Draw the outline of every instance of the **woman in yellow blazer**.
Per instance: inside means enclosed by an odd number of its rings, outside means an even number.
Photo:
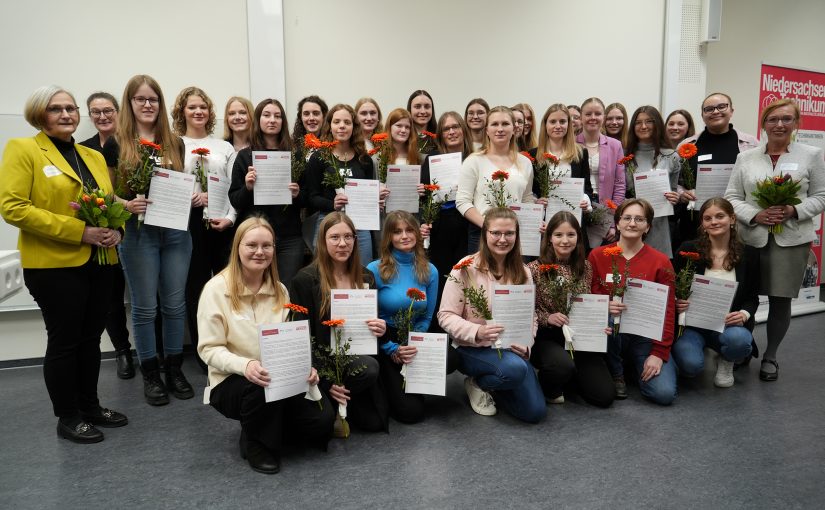
[[[86,226],[68,204],[76,199],[84,184],[111,193],[112,187],[104,159],[100,153],[76,144],[72,136],[79,122],[79,109],[72,95],[58,86],[45,86],[36,90],[27,101],[24,113],[26,120],[40,132],[32,138],[11,139],[7,144],[0,167],[0,212],[6,222],[21,229],[18,242],[26,285],[42,312],[47,332],[47,348],[44,360],[44,377],[55,414],[58,418],[57,435],[78,443],[102,442],[103,434],[94,426],[115,427],[126,425],[128,419],[123,414],[101,407],[96,393],[100,363],[100,337],[105,324],[115,266],[100,266],[93,255],[93,246],[102,249],[112,248],[121,241],[121,233],[112,229]]]

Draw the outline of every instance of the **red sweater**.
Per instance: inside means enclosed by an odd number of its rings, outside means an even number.
[[[674,339],[675,307],[675,292],[673,278],[674,273],[671,262],[664,254],[645,244],[640,251],[628,261],[629,265],[629,277],[641,279],[667,285],[670,287],[661,343],[653,340],[651,353],[664,361],[668,361],[672,344]],[[606,275],[612,272],[612,257],[603,253],[604,249],[615,245],[615,243],[608,246],[602,246],[595,249],[591,252],[588,258],[593,268],[592,293],[609,295],[610,291],[605,284]],[[619,264],[620,270],[622,270],[622,264],[620,259]]]

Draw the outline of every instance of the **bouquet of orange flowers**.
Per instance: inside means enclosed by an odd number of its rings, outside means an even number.
[[[564,315],[569,316],[574,297],[582,291],[582,283],[574,278],[563,275],[558,264],[542,264],[537,267],[540,275],[537,288],[548,301],[553,310]],[[565,340],[565,348],[573,359],[574,354],[573,341],[574,332],[568,325],[564,324],[561,329]]]
[[[207,148],[197,148],[191,151],[194,154],[198,156],[198,158],[195,163],[195,174],[196,180],[199,184],[202,192],[208,192],[208,173],[205,167],[204,161],[204,157],[210,155],[210,150]],[[210,226],[208,212],[208,206],[204,206],[203,211],[203,221],[207,229]]]
[[[369,155],[371,156],[377,153],[378,155],[378,175],[380,183],[386,183],[387,174],[387,170],[389,163],[390,156],[392,151],[391,142],[388,133],[376,133],[371,136],[371,140],[375,147],[369,151]]]
[[[325,172],[321,183],[336,190],[343,189],[346,185],[347,176],[343,174],[338,165],[338,160],[333,153],[333,149],[339,143],[336,141],[322,141],[313,134],[310,133],[304,136],[304,147],[314,150],[319,152],[323,160],[333,168],[333,172]]]
[[[509,202],[514,199],[506,189],[506,182],[509,178],[509,173],[503,170],[497,170],[492,174],[491,179],[486,179],[489,192],[485,197],[486,203],[492,207],[507,208]]]
[[[121,229],[132,214],[125,209],[123,204],[117,201],[113,194],[107,194],[98,188],[92,189],[85,184],[75,201],[69,202],[69,206],[77,212],[77,217],[85,222],[88,226],[115,229]],[[114,247],[105,248],[97,246],[96,251],[96,260],[99,265],[109,265],[114,264]]]
[[[463,295],[473,314],[477,317],[483,319],[489,323],[493,318],[488,299],[485,290],[483,286],[475,287],[472,282],[466,284],[464,277],[459,278],[451,274],[446,277],[460,286]],[[460,275],[466,275],[469,280],[469,274],[466,268],[472,265],[474,257],[469,257],[453,266],[453,270],[458,270]],[[502,357],[501,350],[501,341],[497,340],[495,346],[498,350],[499,359]]]
[[[338,386],[343,386],[345,377],[355,375],[366,369],[366,365],[354,366],[357,356],[349,354],[350,346],[350,339],[342,340],[343,332],[341,328],[345,324],[345,319],[334,319],[321,322],[322,324],[331,328],[333,333],[332,345],[316,344],[315,349],[315,357],[318,364],[318,372],[319,376],[328,380]],[[346,420],[347,412],[345,404],[339,404],[338,413],[334,427],[334,437],[347,438],[350,433],[349,426]]]
[[[438,198],[436,193],[440,188],[435,179],[432,184],[424,185],[424,201],[421,208],[421,218],[422,224],[432,225],[437,219],[440,213],[441,207],[445,201]],[[424,239],[424,248],[428,249],[430,245],[430,236]]]
[[[767,177],[763,180],[758,182],[756,191],[752,192],[752,196],[757,199],[757,204],[764,209],[773,206],[777,206],[796,205],[802,202],[797,196],[800,189],[800,181],[793,179],[788,172],[784,176],[780,175],[772,177]],[[776,234],[781,233],[783,229],[782,223],[769,226],[769,232]]]
[[[684,189],[691,190],[695,189],[695,177],[692,169],[688,161],[698,153],[698,149],[694,143],[687,143],[680,146],[677,151],[679,156],[681,159],[681,172]]]
[[[631,175],[631,179],[637,169],[637,165],[634,154],[629,154],[618,160],[618,165],[624,165],[626,170]],[[628,198],[635,198],[635,188],[631,189],[630,183],[627,186],[627,194]]]
[[[539,187],[539,198],[556,198],[560,200],[573,210],[576,207],[566,199],[553,193],[560,183],[559,179],[563,176],[563,172],[558,170],[560,159],[551,153],[544,152],[543,155],[543,160],[540,164],[536,158],[531,157],[527,154],[533,164],[534,172],[534,178],[537,182]]]
[[[629,264],[627,260],[623,258],[624,264],[624,271],[620,272],[618,263],[618,259],[623,253],[622,248],[616,245],[605,248],[602,252],[611,257],[611,282],[604,282],[610,291],[611,300],[621,302],[625,291],[626,293],[629,274]],[[620,315],[614,318],[614,334],[618,334],[620,322]]]
[[[690,296],[692,292],[691,288],[695,272],[695,268],[693,264],[701,258],[700,254],[695,252],[680,251],[678,255],[686,259],[686,265],[674,276],[675,295],[677,299],[687,300]],[[679,327],[678,336],[681,336],[685,325],[686,316],[685,312],[681,312],[678,317],[678,325]]]
[[[612,220],[613,212],[619,207],[610,199],[606,199],[603,204],[599,203],[594,205],[593,210],[588,213],[587,216],[588,223],[592,225],[600,225],[609,224]]]
[[[122,168],[120,174],[127,186],[127,190],[121,190],[120,193],[125,193],[129,192],[134,193],[136,197],[144,199],[149,190],[151,179],[153,175],[154,167],[159,164],[162,156],[162,146],[146,139],[140,138],[136,140],[139,157],[138,162],[133,168]],[[138,229],[143,221],[144,213],[138,214]]]

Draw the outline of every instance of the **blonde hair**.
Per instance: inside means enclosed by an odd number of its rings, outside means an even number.
[[[779,108],[787,106],[791,106],[794,111],[795,121],[799,121],[801,112],[797,103],[793,99],[785,98],[773,102],[764,108],[760,116],[760,128],[764,129],[765,124],[769,115]]]
[[[182,90],[177,97],[172,110],[173,126],[174,132],[180,136],[185,136],[187,129],[184,111],[190,96],[198,96],[206,103],[208,110],[208,119],[205,128],[208,135],[213,133],[216,121],[216,116],[213,102],[203,90],[197,87],[191,86]]]
[[[227,281],[227,288],[232,309],[239,313],[241,306],[241,296],[244,289],[243,270],[240,258],[240,245],[243,238],[247,233],[257,228],[264,228],[271,234],[274,245],[275,235],[273,228],[267,220],[259,216],[251,216],[242,222],[238,227],[234,236],[228,265],[221,273]],[[273,288],[275,295],[276,306],[281,306],[287,301],[287,295],[279,281],[277,266],[277,254],[273,250],[272,260],[269,266],[264,272],[264,284],[270,284]]]
[[[383,132],[383,117],[382,112],[379,105],[377,101],[370,97],[361,97],[355,104],[354,109],[356,113],[356,123],[357,121],[357,114],[361,107],[366,104],[373,104],[378,112],[378,121],[375,128],[371,134],[375,134]]]
[[[234,131],[231,129],[228,118],[228,114],[230,106],[233,102],[239,102],[246,110],[248,119],[246,132],[247,138],[251,143],[251,137],[253,124],[252,117],[254,108],[250,100],[239,96],[232,96],[227,102],[224,111],[224,130],[223,139],[230,143],[234,143]]]
[[[511,109],[504,106],[497,106],[489,110],[487,117],[485,128],[485,138],[482,147],[479,152],[483,154],[487,153],[490,147],[490,141],[486,131],[487,126],[489,126],[490,120],[493,114],[500,113],[506,114],[510,119],[511,123],[515,128],[515,120]],[[514,132],[510,139],[508,151],[514,163],[517,161],[518,151],[518,147],[517,147],[515,134]]]
[[[567,131],[562,141],[562,154],[558,155],[560,161],[579,162],[582,156],[583,149],[576,141],[576,136],[572,126],[568,107],[560,103],[549,105],[543,116],[541,122],[538,146],[536,153],[536,161],[543,164],[545,160],[544,154],[549,138],[547,131],[546,124],[548,119],[551,114],[559,111],[564,113],[567,120]]]
[[[430,269],[428,259],[423,246],[423,239],[420,233],[418,222],[412,214],[403,210],[397,210],[387,213],[384,223],[379,253],[379,273],[383,282],[389,282],[396,277],[398,273],[396,261],[392,254],[393,246],[392,239],[394,230],[405,223],[414,230],[416,242],[414,249],[414,270],[417,282],[423,285],[428,283],[430,276]]]
[[[76,105],[76,100],[71,93],[59,86],[55,85],[50,85],[46,86],[42,86],[34,90],[27,100],[24,107],[24,118],[34,129],[42,130],[45,125],[46,115],[46,110],[51,99],[57,94],[63,92],[70,96]]]
[[[537,126],[536,117],[534,111],[530,105],[526,103],[520,103],[515,105],[514,109],[517,109],[523,113],[525,117],[525,123],[529,112],[531,123],[530,133],[527,135],[523,135],[524,141],[528,149],[536,146],[536,132]]]

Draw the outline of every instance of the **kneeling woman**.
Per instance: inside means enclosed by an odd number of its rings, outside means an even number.
[[[656,340],[636,335],[622,333],[611,335],[608,339],[608,365],[615,382],[616,398],[621,399],[627,398],[623,359],[627,356],[637,369],[641,394],[657,404],[670,405],[677,395],[675,363],[669,361],[674,332],[674,299],[673,268],[667,256],[643,242],[651,228],[654,212],[650,203],[642,199],[633,199],[623,202],[617,209],[614,216],[620,241],[613,245],[599,247],[590,252],[589,260],[593,268],[592,293],[610,294],[610,288],[606,281],[612,274],[613,257],[617,258],[620,275],[627,274],[629,278],[645,280],[669,286],[667,305],[661,340]],[[628,306],[618,301],[610,301],[610,315],[619,316]],[[620,248],[620,254],[610,254],[616,247]]]
[[[677,272],[684,267],[688,259],[683,253],[697,253],[699,257],[695,266],[695,273],[739,282],[730,310],[725,317],[725,327],[723,333],[687,326],[672,348],[672,355],[679,369],[680,375],[693,377],[702,373],[704,366],[704,346],[709,347],[720,354],[714,382],[717,387],[731,387],[734,383],[733,370],[735,361],[750,358],[753,340],[754,315],[758,306],[758,296],[760,265],[758,250],[742,243],[738,237],[736,216],[732,204],[720,196],[705,201],[699,211],[700,233],[698,240],[683,243],[675,260]],[[688,310],[691,301],[676,299],[676,311],[680,313]]]
[[[380,250],[380,259],[371,262],[368,267],[375,279],[378,290],[379,317],[387,322],[387,331],[379,340],[379,353],[378,358],[381,368],[381,375],[388,400],[390,415],[400,422],[415,423],[424,418],[424,395],[404,393],[401,367],[413,361],[417,352],[417,348],[406,344],[406,338],[400,338],[396,321],[397,313],[410,309],[411,302],[413,315],[408,331],[427,332],[435,309],[438,293],[438,274],[434,265],[428,262],[424,249],[418,223],[411,213],[397,210],[389,213],[385,219]],[[447,373],[452,373],[458,365],[458,354],[452,346],[448,346]],[[415,299],[409,295],[412,291],[425,299]]]
[[[375,288],[375,282],[371,272],[361,265],[359,251],[355,247],[358,241],[354,224],[348,216],[338,210],[326,214],[319,226],[315,258],[310,265],[301,269],[291,283],[290,294],[293,303],[305,307],[308,311],[308,315],[296,314],[298,318],[308,319],[314,342],[330,346],[331,328],[323,323],[330,320],[331,289],[350,289]],[[388,430],[388,415],[386,401],[379,380],[379,364],[374,356],[361,355],[354,358],[350,365],[363,368],[355,374],[346,374],[343,378],[343,385],[334,384],[330,381],[322,380],[322,386],[328,390],[330,398],[340,405],[347,406],[347,419],[355,426],[367,431]],[[366,322],[371,333],[377,338],[386,333],[386,321],[374,317]],[[341,433],[341,437],[346,437],[346,433]]]
[[[557,213],[550,219],[542,243],[540,258],[527,265],[536,284],[536,313],[538,324],[537,338],[531,354],[531,362],[538,370],[538,378],[546,399],[551,403],[564,403],[564,387],[572,382],[576,390],[585,401],[600,407],[609,407],[613,402],[616,394],[604,353],[577,351],[573,358],[564,350],[564,339],[561,327],[569,323],[568,317],[556,309],[542,270],[543,265],[557,264],[559,276],[571,282],[574,294],[590,293],[594,271],[586,259],[585,242],[581,228],[575,216],[566,210]]]
[[[206,284],[201,294],[198,312],[198,326],[200,337],[198,353],[208,366],[208,392],[210,404],[225,416],[241,422],[240,453],[255,471],[270,474],[280,471],[280,451],[284,438],[299,435],[325,448],[331,434],[334,417],[333,405],[323,396],[320,405],[304,398],[303,394],[269,403],[265,401],[264,388],[270,383],[271,375],[261,364],[257,329],[259,325],[285,321],[289,311],[283,307],[290,300],[286,290],[279,280],[275,262],[274,233],[269,223],[260,217],[251,217],[240,224],[233,239],[229,265]],[[310,384],[317,384],[320,378],[313,367],[306,380]]]
[[[465,386],[473,410],[479,414],[489,416],[496,414],[496,404],[504,406],[510,414],[526,422],[537,423],[546,416],[546,408],[544,398],[535,373],[528,360],[536,329],[535,321],[530,329],[524,328],[522,341],[500,351],[492,347],[503,331],[503,326],[487,324],[477,311],[467,303],[463,295],[462,286],[483,288],[489,302],[490,291],[494,285],[519,285],[532,283],[531,275],[522,262],[517,216],[510,209],[494,208],[486,211],[483,219],[479,251],[457,264],[444,288],[438,319],[441,326],[451,337],[461,357],[462,372],[467,376]],[[498,401],[494,402],[491,392]]]

